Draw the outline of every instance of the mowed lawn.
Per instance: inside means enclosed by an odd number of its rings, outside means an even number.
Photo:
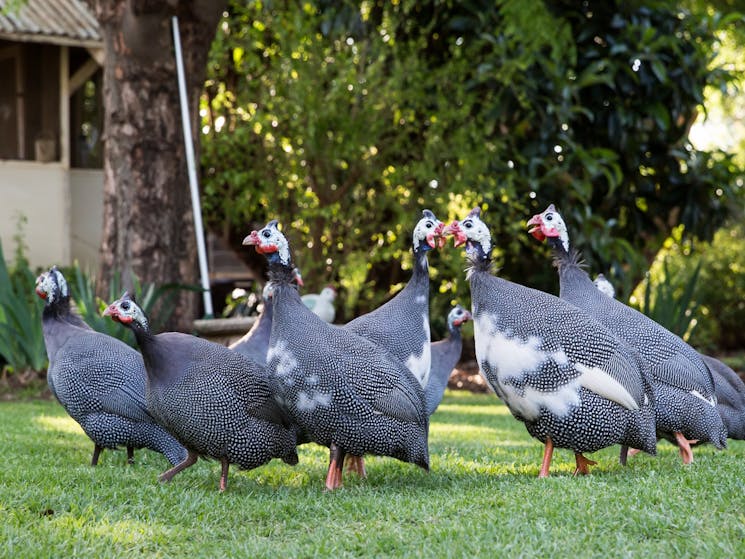
[[[158,483],[157,475],[168,466],[164,458],[149,451],[137,451],[135,466],[126,465],[126,452],[103,452],[98,468],[89,467],[92,444],[56,402],[0,402],[2,457],[0,481],[0,557],[383,557],[745,557],[745,442],[733,441],[722,453],[709,446],[697,448],[693,465],[683,466],[674,447],[661,441],[656,458],[640,454],[630,459],[627,468],[617,464],[618,446],[591,455],[598,463],[591,476],[575,478],[573,454],[565,450],[557,450],[549,479],[537,479],[542,448],[493,396],[450,391],[432,421],[430,442],[431,472],[387,458],[367,458],[368,479],[345,475],[345,487],[334,493],[322,492],[328,457],[326,449],[311,444],[300,448],[300,463],[293,468],[278,461],[248,473],[232,468],[226,493],[218,494],[219,463],[202,461],[167,484]]]

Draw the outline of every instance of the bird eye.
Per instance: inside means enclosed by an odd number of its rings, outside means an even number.
[[[264,230],[262,233],[262,235],[264,238],[268,238],[272,235],[271,234],[268,230]]]
[[[466,228],[471,228],[473,227],[473,223],[470,221],[467,221],[463,223]]]
[[[427,221],[425,226],[428,228],[432,228],[433,227],[433,223],[431,221]]]
[[[130,308],[130,303],[127,301],[125,301],[121,303],[121,308],[126,311],[128,311]]]
[[[553,215],[551,214],[547,214],[545,217],[546,221],[552,221],[553,217]]]

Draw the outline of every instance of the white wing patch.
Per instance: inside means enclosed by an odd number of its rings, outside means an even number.
[[[582,374],[578,379],[580,385],[589,390],[630,410],[636,410],[640,408],[632,395],[615,379],[606,372],[597,367],[592,367],[576,362],[574,368]]]
[[[313,391],[309,393],[301,390],[298,394],[297,405],[298,409],[302,411],[312,411],[316,409],[316,407],[327,407],[331,401],[331,395],[329,394]]]
[[[495,365],[500,382],[508,381],[510,378],[520,380],[526,373],[534,370],[547,360],[553,360],[560,366],[570,363],[564,351],[560,349],[554,352],[547,352],[540,349],[541,339],[536,336],[532,336],[525,340],[515,337],[509,337],[497,330],[490,315],[485,315],[474,320],[474,334],[477,358],[479,362],[487,362]]]
[[[701,394],[697,391],[693,390],[689,393],[696,397],[702,400],[708,404],[712,406],[716,406],[716,400],[717,399],[713,398],[708,399]]]
[[[287,348],[286,342],[281,341],[270,347],[267,353],[267,363],[269,363],[276,359],[277,362],[274,368],[278,376],[286,376],[298,367],[298,362]]]
[[[430,333],[428,317],[423,314],[423,327],[427,340],[423,343],[421,352],[418,356],[413,353],[406,359],[405,364],[407,368],[411,371],[423,387],[428,383],[431,365]]]
[[[512,381],[521,381],[526,373],[534,371],[547,361],[553,361],[559,366],[566,366],[570,364],[569,358],[562,349],[551,352],[540,349],[542,341],[539,336],[531,336],[525,340],[518,337],[511,337],[495,328],[496,321],[493,315],[486,314],[474,319],[474,334],[477,359],[479,363],[487,363],[496,373],[498,386],[495,390],[511,409],[529,421],[537,418],[542,407],[558,417],[564,417],[572,408],[580,405],[580,388],[583,387],[630,410],[637,410],[639,406],[631,394],[616,380],[602,369],[578,363],[573,364],[580,376],[552,391],[542,391],[530,386],[517,388]],[[492,382],[496,379],[488,379]]]
[[[526,386],[522,395],[513,385],[502,385],[502,391],[503,397],[509,408],[518,413],[528,421],[536,420],[540,413],[541,408],[547,409],[557,417],[564,417],[572,408],[580,405],[578,382],[574,381],[561,387],[557,391],[546,392],[537,390],[531,387]]]

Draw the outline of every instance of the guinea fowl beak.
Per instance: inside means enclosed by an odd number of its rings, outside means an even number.
[[[116,309],[114,305],[115,304],[111,304],[102,312],[102,316],[112,316],[112,318],[116,316]]]
[[[528,233],[530,234],[539,241],[542,242],[546,239],[546,236],[542,229],[543,225],[543,221],[540,214],[535,214],[525,225],[529,227]]]
[[[454,238],[454,246],[458,247],[462,245],[467,241],[467,237],[460,228],[460,224],[456,219],[452,223],[445,227],[442,232],[443,236],[452,235]]]
[[[434,234],[437,239],[437,248],[443,248],[445,245],[447,240],[443,233],[445,225],[443,222],[439,222],[435,230]]]
[[[250,234],[245,237],[242,242],[242,245],[251,245],[256,246],[260,245],[260,241],[257,230],[253,230]]]

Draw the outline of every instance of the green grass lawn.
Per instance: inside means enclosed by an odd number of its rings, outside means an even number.
[[[311,444],[300,448],[300,464],[292,468],[278,461],[248,473],[232,468],[226,493],[218,494],[219,463],[202,461],[167,484],[159,484],[156,476],[168,466],[164,457],[148,451],[136,452],[136,466],[126,466],[126,452],[104,452],[97,468],[88,466],[93,445],[56,402],[0,402],[2,465],[0,469],[0,557],[308,557],[312,556],[507,557],[745,557],[745,442],[731,441],[728,451],[719,452],[710,447],[696,448],[694,464],[683,467],[673,446],[660,442],[657,458],[637,454],[625,469],[617,464],[618,446],[590,455],[599,462],[589,477],[573,478],[574,459],[570,451],[556,451],[550,479],[536,478],[543,449],[493,396],[449,391],[430,428],[431,474],[389,458],[367,458],[368,479],[345,476],[345,487],[334,493],[322,492],[328,458],[326,449]]]

